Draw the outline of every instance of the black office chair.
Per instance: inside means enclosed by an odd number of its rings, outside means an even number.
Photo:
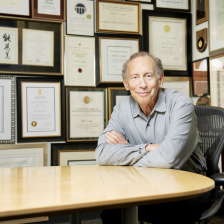
[[[216,185],[213,191],[211,204],[208,210],[204,211],[199,220],[194,220],[197,222],[207,224],[220,209],[221,207],[224,196],[224,190],[221,189],[222,184],[224,187],[224,173],[220,173],[220,170],[218,166],[219,160],[223,150],[224,146],[224,110],[223,108],[208,106],[195,106],[195,111],[197,116],[197,120],[199,133],[202,143],[202,149],[205,156],[206,156],[207,166],[208,167],[206,175],[214,180]],[[143,220],[140,220],[140,223],[143,224]]]
[[[208,223],[216,213],[220,210],[224,196],[224,190],[221,189],[222,184],[224,187],[224,173],[220,173],[220,170],[218,166],[219,160],[223,150],[224,146],[224,110],[223,108],[208,106],[195,106],[195,110],[197,117],[199,134],[202,142],[203,148],[203,152],[206,157],[207,165],[208,169],[206,175],[211,178],[215,181],[215,188],[213,191],[213,198],[209,209],[204,212],[200,218],[199,223]]]

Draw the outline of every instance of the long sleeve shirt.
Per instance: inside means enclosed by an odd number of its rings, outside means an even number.
[[[108,125],[98,140],[98,145],[95,151],[96,161],[101,165],[126,165],[152,167],[167,168],[182,169],[194,172],[203,173],[206,169],[206,162],[199,146],[199,136],[197,128],[197,119],[194,110],[194,106],[192,101],[189,97],[174,90],[168,89],[160,89],[158,99],[149,117],[147,118],[140,108],[138,104],[131,96],[120,101],[115,107]],[[127,144],[107,144],[106,142],[105,133],[111,131],[115,131],[124,136],[129,143]],[[150,152],[145,151],[146,144],[160,144],[157,148]]]

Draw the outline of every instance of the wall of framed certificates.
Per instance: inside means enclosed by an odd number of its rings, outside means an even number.
[[[17,0],[0,1],[0,142],[2,148],[9,149],[8,144],[29,143],[29,148],[35,149],[37,144],[44,143],[44,161],[43,165],[55,165],[66,164],[71,165],[86,164],[85,157],[88,164],[94,163],[93,152],[100,134],[106,126],[116,103],[122,98],[129,97],[130,93],[125,90],[123,86],[121,73],[123,64],[133,53],[144,50],[162,59],[165,71],[165,88],[175,88],[192,97],[195,102],[198,97],[211,94],[213,104],[223,106],[221,90],[224,85],[223,73],[224,34],[223,13],[219,13],[224,7],[224,3],[216,0],[211,5],[209,0],[199,1],[190,0],[176,1],[145,0],[139,1],[128,0],[124,1],[112,0],[53,0],[49,1],[33,0],[21,0],[19,5]],[[27,148],[21,145],[22,159],[26,154]],[[215,62],[219,63],[219,70],[216,69]],[[198,68],[206,62],[206,67]],[[208,67],[212,63],[212,70]],[[212,73],[212,80],[210,76],[210,69]],[[71,162],[67,161],[71,155]]]

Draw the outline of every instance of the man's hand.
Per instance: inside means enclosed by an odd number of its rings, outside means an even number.
[[[148,152],[150,152],[157,148],[160,144],[148,144],[147,146],[146,144],[145,150]]]
[[[119,133],[115,131],[110,131],[112,132],[108,132],[105,134],[106,140],[106,142],[109,144],[125,144],[129,142]]]

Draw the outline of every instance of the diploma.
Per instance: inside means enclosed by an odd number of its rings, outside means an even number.
[[[51,136],[60,136],[60,104],[61,106],[60,99],[60,84],[56,82],[54,83],[37,83],[39,82],[34,83],[24,82],[22,85],[22,115],[23,133],[23,137]]]
[[[50,87],[46,87],[46,88],[42,87],[38,88],[29,87],[25,90],[27,91],[26,97],[28,107],[27,122],[28,132],[50,131],[55,131],[56,127],[55,118],[55,110],[54,106],[55,98],[55,89]]]
[[[61,12],[61,0],[47,0],[49,1],[43,0],[38,0],[38,7],[37,12],[40,14],[55,15],[60,16]]]
[[[117,104],[120,100],[125,98],[130,96],[128,95],[116,95],[115,99],[116,103]]]
[[[66,36],[65,39],[65,74],[65,85],[84,86],[95,86],[95,38],[93,37],[82,37]]]
[[[98,2],[99,10],[99,30],[97,31],[104,30],[109,30],[125,32],[136,33],[140,33],[139,28],[139,5],[129,4],[116,3],[106,2]]]
[[[18,29],[16,28],[14,28],[0,27],[0,63],[5,64],[18,64]]]
[[[170,69],[181,70],[187,70],[186,44],[186,19],[169,19],[149,17],[149,52],[154,55],[155,55],[163,61],[164,68],[168,70]]]
[[[47,66],[54,66],[53,56],[54,54],[54,32],[52,31],[44,31],[28,29],[23,29],[23,47],[22,64],[25,65]]]
[[[93,6],[93,1],[79,0],[67,0],[67,34],[85,35],[90,36],[94,36],[94,18],[93,11],[94,13]]]
[[[139,48],[139,41],[138,39],[126,38],[108,38],[100,37],[99,39],[100,51],[100,82],[122,82],[122,71],[123,63],[134,53],[138,52]]]
[[[108,57],[108,66],[107,64],[108,70],[108,75],[121,75],[123,65],[125,61],[129,58],[131,54],[131,50],[132,50],[130,46],[128,47],[124,47],[108,46],[107,51]]]
[[[0,13],[4,13],[18,15],[22,15],[29,16],[29,9],[30,5],[29,0],[0,0]]]
[[[70,94],[70,103],[69,101],[70,107],[70,138],[91,138],[95,137],[95,138],[99,137],[104,129],[104,94],[103,92],[93,91],[94,92],[86,91],[71,91]]]

